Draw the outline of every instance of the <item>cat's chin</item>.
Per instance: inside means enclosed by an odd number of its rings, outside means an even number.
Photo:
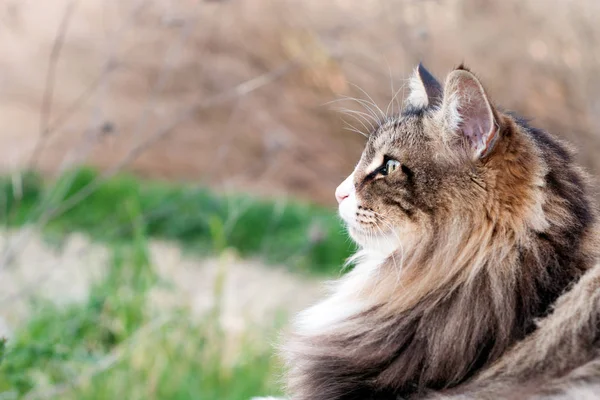
[[[391,254],[402,247],[403,241],[401,238],[407,235],[404,229],[385,229],[386,225],[390,227],[390,223],[375,228],[373,224],[362,225],[357,216],[360,210],[364,214],[362,217],[372,221],[376,213],[374,211],[359,205],[359,202],[356,197],[356,193],[353,191],[339,203],[339,214],[346,226],[350,236],[359,247],[370,253],[385,255]],[[369,213],[373,213],[370,217]]]
[[[348,233],[355,243],[364,251],[377,254],[384,256],[390,255],[403,247],[403,241],[399,233],[394,231],[383,232],[375,235],[373,233],[356,227],[348,226]]]

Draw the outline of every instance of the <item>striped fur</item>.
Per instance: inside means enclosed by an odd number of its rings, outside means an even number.
[[[346,185],[340,211],[350,234],[361,248],[352,271],[331,285],[329,297],[300,314],[283,352],[287,365],[288,395],[294,400],[381,400],[407,398],[542,398],[564,398],[569,390],[581,394],[596,389],[600,382],[587,377],[596,376],[600,365],[596,315],[600,267],[594,268],[599,249],[595,207],[590,197],[586,175],[574,164],[572,151],[556,138],[495,107],[477,78],[462,66],[448,75],[443,89],[420,65],[410,86],[419,93],[411,93],[402,114],[390,118],[371,133],[362,156]],[[392,159],[393,174],[382,168]],[[544,394],[536,388],[544,382]]]

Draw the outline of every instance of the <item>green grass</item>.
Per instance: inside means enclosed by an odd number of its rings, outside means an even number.
[[[244,337],[238,345],[241,350],[228,360],[226,356],[229,344],[218,320],[218,308],[201,320],[196,322],[186,309],[156,312],[149,304],[152,290],[160,286],[161,282],[150,264],[146,244],[146,227],[141,218],[134,218],[130,242],[113,247],[113,257],[105,277],[93,287],[86,302],[65,307],[58,307],[48,303],[35,303],[35,312],[27,324],[20,328],[9,342],[0,344],[0,399],[61,399],[84,400],[143,399],[188,400],[246,400],[255,395],[278,393],[275,376],[280,369],[271,355],[268,345],[272,337],[269,332],[260,332],[256,335]]]
[[[247,400],[255,395],[278,395],[277,377],[281,369],[270,348],[277,326],[276,320],[271,328],[251,328],[235,342],[237,350],[232,353],[231,342],[219,324],[219,300],[212,312],[199,320],[186,309],[156,311],[150,299],[154,289],[173,288],[172,284],[160,280],[149,261],[147,243],[148,239],[163,239],[176,242],[189,251],[218,257],[225,250],[233,249],[243,257],[254,257],[304,273],[335,275],[352,249],[333,210],[292,201],[259,199],[245,195],[219,195],[205,188],[173,183],[141,181],[129,175],[120,175],[104,180],[96,187],[99,175],[88,168],[66,173],[54,182],[46,182],[37,174],[27,173],[17,177],[0,178],[0,221],[7,228],[36,224],[48,238],[59,245],[68,233],[78,231],[106,244],[114,253],[106,276],[94,285],[86,302],[59,307],[32,297],[32,315],[8,342],[0,340],[0,399],[45,399],[90,400],[135,399],[196,400]],[[84,200],[73,202],[88,187],[94,188]],[[216,282],[215,299],[220,299],[220,285]]]
[[[279,200],[265,200],[243,195],[218,195],[205,188],[180,184],[145,182],[128,175],[120,175],[107,179],[86,198],[63,212],[60,208],[99,177],[92,169],[80,169],[65,174],[54,182],[45,183],[38,175],[30,173],[24,174],[20,183],[15,184],[14,179],[5,178],[0,181],[0,221],[9,226],[17,226],[37,221],[47,212],[58,212],[43,229],[52,238],[61,238],[68,232],[81,231],[95,239],[111,243],[131,242],[133,236],[131,225],[132,213],[142,214],[148,237],[176,241],[189,250],[204,253],[218,253],[225,247],[233,248],[243,257],[258,257],[270,263],[285,265],[292,270],[321,274],[337,273],[352,249],[333,210],[302,203]]]

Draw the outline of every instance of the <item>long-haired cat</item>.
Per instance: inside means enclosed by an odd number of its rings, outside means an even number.
[[[572,152],[561,142],[545,132],[528,126],[522,119],[495,107],[477,77],[462,66],[451,72],[442,87],[420,64],[410,82],[411,92],[400,115],[387,117],[370,135],[361,158],[353,172],[336,190],[339,212],[359,250],[353,270],[331,285],[329,297],[298,315],[284,352],[288,368],[288,396],[294,400],[385,400],[409,398],[519,399],[558,396],[553,398],[579,398],[600,389],[600,267],[595,267],[599,251],[596,214],[584,173],[574,163]]]

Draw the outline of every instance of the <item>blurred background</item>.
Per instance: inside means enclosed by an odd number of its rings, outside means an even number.
[[[479,75],[496,103],[532,119],[534,124],[567,139],[577,148],[579,160],[596,178],[600,172],[600,7],[598,0],[255,0],[251,2],[236,0],[0,0],[0,218],[0,370],[0,399],[241,399],[280,392],[281,365],[271,348],[291,315],[320,296],[320,280],[341,275],[341,265],[353,248],[336,216],[333,191],[357,162],[375,109],[391,115],[400,109],[409,75],[420,60],[442,81],[452,68],[463,62]]]

